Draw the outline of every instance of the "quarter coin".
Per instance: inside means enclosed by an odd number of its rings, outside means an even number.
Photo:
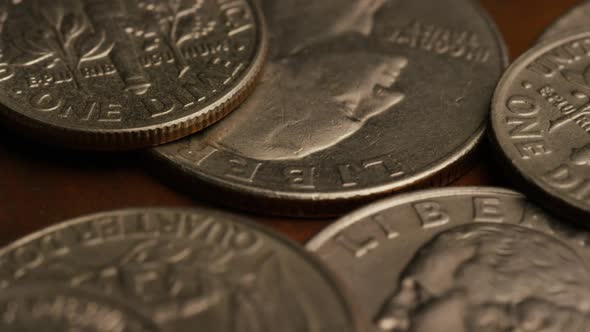
[[[38,313],[43,307],[54,316],[37,318],[56,320],[67,313],[59,312],[58,301],[75,302],[70,308],[81,314],[95,301],[95,312],[102,308],[133,308],[134,317],[146,317],[161,331],[194,331],[196,326],[201,331],[232,332],[293,332],[358,331],[357,320],[339,284],[319,262],[302,248],[257,225],[226,214],[205,210],[161,209],[134,209],[101,213],[68,221],[33,234],[0,250],[0,313],[11,312],[21,308],[19,303],[23,303],[21,324],[29,324],[26,315]],[[50,285],[74,290],[48,292],[47,287],[31,294],[19,290]],[[3,308],[6,294],[15,294]],[[18,303],[17,309],[9,303]]]
[[[552,39],[569,32],[581,30],[590,28],[589,19],[590,21],[590,1],[586,0],[577,6],[573,8],[556,20],[551,26],[546,29],[540,38],[541,41]]]
[[[538,46],[526,53],[510,67],[499,84],[493,101],[491,121],[493,130],[490,134],[501,164],[507,168],[507,174],[513,177],[517,184],[544,207],[561,216],[584,223],[590,209],[590,83],[588,79],[590,71],[590,32],[583,32],[558,39]]]
[[[382,201],[348,215],[329,227],[310,242],[307,247],[318,254],[345,282],[353,291],[354,298],[365,311],[373,332],[486,331],[581,331],[587,324],[588,297],[590,274],[590,250],[589,245],[590,233],[560,223],[518,194],[507,190],[491,188],[450,188],[413,193]]]
[[[327,216],[340,214],[363,202],[388,193],[428,185],[444,185],[459,177],[468,167],[468,160],[481,138],[488,114],[492,92],[506,64],[506,53],[502,41],[491,20],[475,2],[465,0],[419,1],[293,0],[262,0],[261,6],[270,30],[270,60],[254,93],[236,112],[208,130],[181,141],[155,149],[155,156],[167,167],[166,178],[175,176],[184,186],[235,207],[265,213],[300,216]]]
[[[0,103],[4,105],[0,112],[11,124],[42,142],[84,149],[119,150],[151,146],[171,141],[195,132],[219,120],[236,107],[250,91],[261,68],[266,49],[265,34],[257,9],[251,0],[228,1],[224,0],[90,0],[86,1],[68,0],[45,1],[39,0],[2,1],[0,8]]]
[[[0,296],[0,329],[4,332],[38,331],[55,332],[73,331],[82,332],[155,332],[160,331],[150,320],[135,313],[133,309],[125,307],[113,300],[72,288],[68,288],[52,285],[30,285],[30,287],[4,290]]]

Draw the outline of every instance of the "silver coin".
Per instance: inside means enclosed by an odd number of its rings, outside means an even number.
[[[7,107],[0,108],[0,113],[21,129],[43,142],[78,148],[116,150],[152,146],[184,137],[217,121],[236,107],[250,91],[261,68],[266,49],[265,32],[253,0],[54,0],[2,0],[0,4],[0,103]]]
[[[492,188],[450,188],[413,193],[380,202],[348,215],[326,229],[308,244],[308,248],[316,252],[350,287],[374,331],[418,332],[441,331],[466,332],[497,331],[545,331],[578,332],[587,329],[590,292],[590,233],[561,224],[518,194],[507,190]]]
[[[371,1],[339,0],[319,1],[307,0],[264,0],[260,2],[270,30],[270,60],[254,93],[236,112],[208,130],[181,141],[155,149],[155,156],[170,169],[166,177],[175,175],[190,189],[218,197],[218,201],[258,212],[302,216],[322,216],[339,214],[363,202],[394,191],[432,184],[445,184],[457,178],[467,167],[467,160],[480,140],[487,118],[493,90],[506,63],[506,53],[501,38],[489,18],[475,2],[466,0],[418,1],[376,0]]]
[[[201,331],[230,332],[294,332],[359,331],[356,318],[341,288],[320,263],[298,246],[255,224],[246,222],[234,216],[206,210],[158,209],[135,209],[109,212],[78,218],[47,229],[27,237],[0,250],[0,294],[49,283],[107,297],[112,306],[131,308],[141,317],[146,317],[162,331],[194,331],[196,326]],[[69,293],[56,293],[49,301],[56,296],[67,297]]]
[[[539,39],[543,41],[558,37],[571,32],[590,28],[590,1],[586,0],[563,15],[550,26],[544,32]]]
[[[557,214],[583,223],[590,210],[590,116],[588,112],[590,97],[590,86],[588,78],[590,71],[590,32],[583,32],[540,45],[526,53],[511,66],[500,82],[493,101],[491,121],[493,130],[490,135],[498,152],[497,156],[519,186],[547,208]]]
[[[150,320],[137,314],[132,308],[125,307],[121,304],[99,295],[85,292],[79,289],[69,288],[53,285],[34,285],[29,287],[4,290],[0,296],[0,331],[7,332],[42,331],[51,332],[158,332],[159,330]]]

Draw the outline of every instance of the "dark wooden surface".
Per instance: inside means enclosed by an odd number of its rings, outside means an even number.
[[[26,141],[2,128],[0,132],[0,245],[14,240],[26,234],[57,222],[81,215],[105,210],[141,206],[206,206],[199,197],[193,197],[176,191],[152,176],[146,168],[140,153],[105,154],[62,151]],[[528,49],[547,25],[578,2],[574,0],[482,0],[483,4],[494,18],[503,34],[513,59]],[[276,229],[295,240],[303,242],[328,224],[331,220],[293,220],[247,215]],[[490,160],[481,159],[473,170],[453,185],[503,185],[502,176],[494,173]]]

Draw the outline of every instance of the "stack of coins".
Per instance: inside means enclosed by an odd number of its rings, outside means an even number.
[[[34,331],[127,332],[159,331],[266,332],[590,331],[590,287],[586,289],[589,265],[590,174],[590,0],[571,10],[545,32],[537,44],[508,67],[508,52],[494,22],[474,0],[0,0],[0,118],[15,137],[26,136],[37,142],[73,150],[104,152],[141,150],[161,175],[161,180],[200,199],[216,201],[229,209],[296,218],[338,218],[302,247],[263,226],[232,213],[203,208],[143,207],[101,212],[58,223],[0,248],[0,332]],[[513,189],[486,187],[447,187],[472,167],[484,141],[489,141],[491,156]]]

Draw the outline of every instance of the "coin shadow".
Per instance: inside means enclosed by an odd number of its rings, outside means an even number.
[[[494,186],[506,188],[519,191],[518,186],[511,175],[511,171],[507,168],[506,161],[502,158],[502,154],[498,149],[497,143],[493,137],[491,126],[488,126],[486,135],[486,139],[483,140],[481,149],[483,153],[479,159],[486,165],[486,175]]]
[[[0,162],[8,160],[15,161],[19,163],[34,164],[40,167],[59,167],[80,170],[96,170],[105,171],[127,167],[130,167],[135,164],[137,152],[133,151],[117,152],[91,151],[75,150],[47,144],[38,141],[34,138],[16,131],[16,130],[5,123],[0,124]]]

